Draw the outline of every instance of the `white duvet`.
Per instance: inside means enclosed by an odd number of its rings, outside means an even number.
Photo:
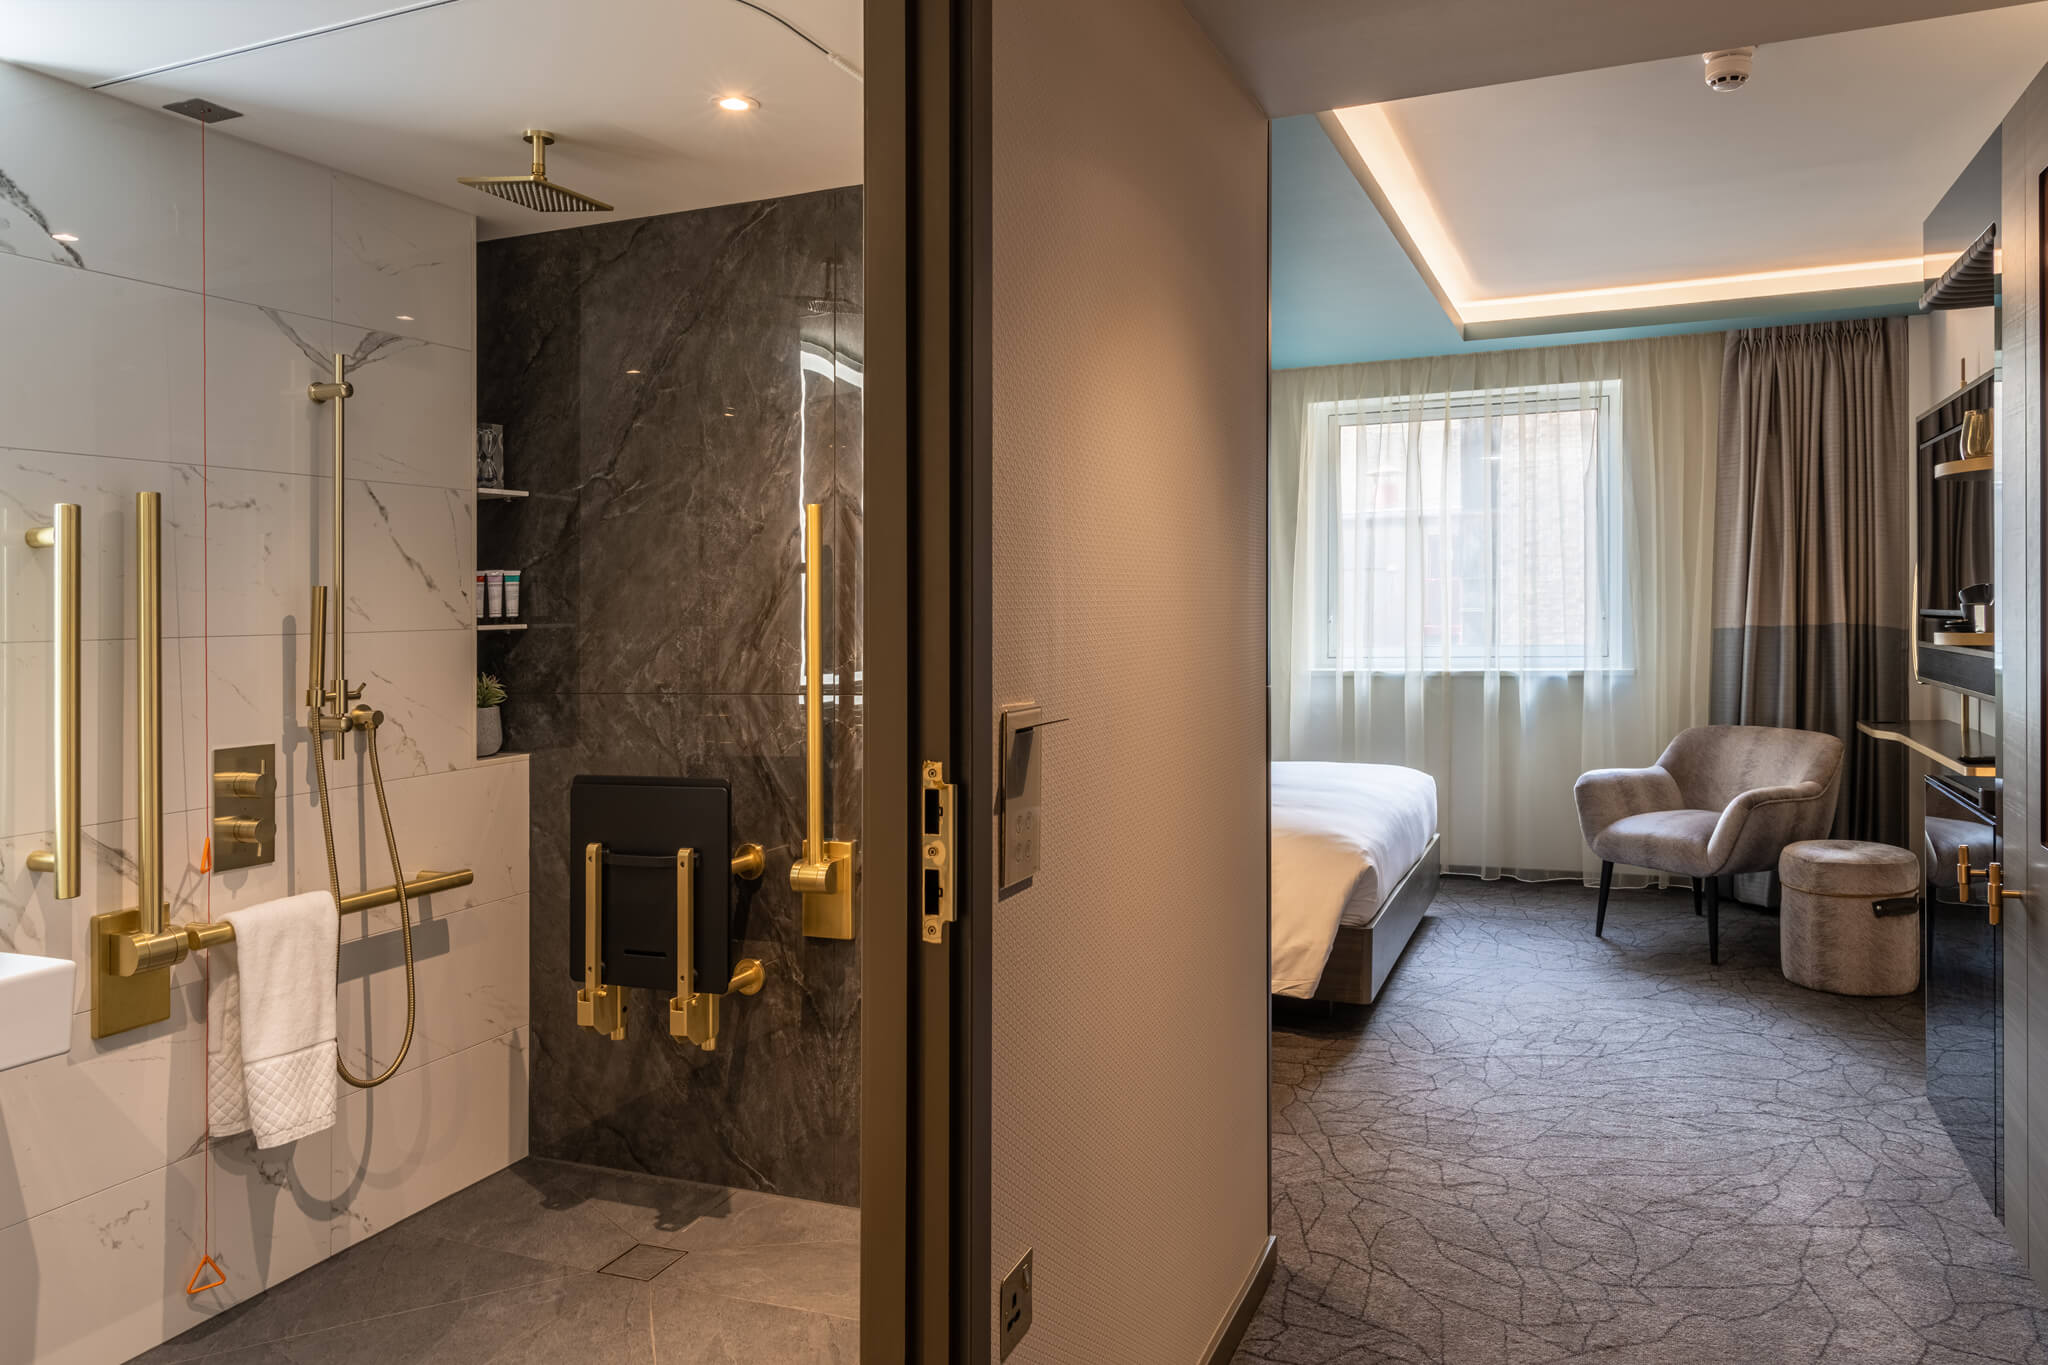
[[[1277,762],[1272,765],[1272,943],[1271,992],[1304,999],[1314,994],[1340,924],[1368,923],[1383,898],[1419,860],[1438,829],[1435,781],[1425,772],[1398,766],[1316,762]]]

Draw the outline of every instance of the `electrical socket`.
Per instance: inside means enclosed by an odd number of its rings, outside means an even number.
[[[999,1325],[999,1359],[1006,1359],[1017,1344],[1029,1330],[1032,1320],[1032,1281],[1033,1253],[1028,1248],[1022,1258],[1003,1280],[998,1299]]]

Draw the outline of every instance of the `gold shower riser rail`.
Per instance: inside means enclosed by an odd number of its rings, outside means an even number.
[[[193,952],[213,948],[234,940],[234,926],[225,920],[187,925],[151,936],[133,935],[113,939],[114,973],[124,976],[174,964]],[[451,871],[422,870],[421,875],[404,883],[407,899],[472,884],[475,876],[470,868]],[[343,916],[398,903],[398,888],[393,884],[342,898],[339,909]]]

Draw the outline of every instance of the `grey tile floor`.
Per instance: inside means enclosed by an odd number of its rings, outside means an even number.
[[[1776,919],[1738,906],[1723,912],[1723,966],[1711,968],[1689,894],[1617,893],[1605,940],[1592,937],[1593,893],[1578,887],[1450,879],[1373,1012],[1295,1013],[1279,1020],[1274,1039],[1274,1220],[1280,1265],[1237,1361],[1265,1365],[1592,1363],[1607,1365],[1960,1365],[1965,1362],[2048,1362],[2048,1312],[1925,1099],[1919,999],[1854,1000],[1802,991],[1778,973]]]
[[[471,1187],[138,1358],[147,1365],[204,1360],[210,1365],[316,1365],[345,1361],[447,1365],[557,1365],[568,1360],[702,1365],[852,1362],[858,1359],[858,1212],[853,1209],[530,1158]]]

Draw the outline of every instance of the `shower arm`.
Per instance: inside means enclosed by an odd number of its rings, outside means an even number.
[[[346,355],[336,352],[333,357],[333,380],[309,384],[308,395],[314,404],[332,403],[333,421],[331,496],[332,504],[331,554],[332,564],[331,581],[334,609],[333,673],[331,681],[323,676],[325,588],[314,588],[315,620],[312,625],[311,662],[307,700],[309,723],[317,741],[322,732],[334,733],[334,757],[347,758],[347,732],[353,725],[347,704],[361,696],[363,688],[347,686],[345,662],[345,481],[346,457],[345,430],[346,401],[353,396],[353,386],[345,377]]]

